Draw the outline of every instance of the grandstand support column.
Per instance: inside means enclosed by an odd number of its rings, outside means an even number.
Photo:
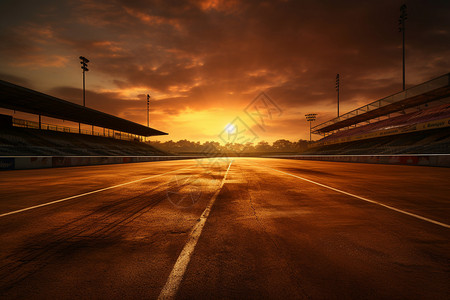
[[[41,129],[41,123],[42,125],[41,120],[41,115],[39,115],[39,129]]]

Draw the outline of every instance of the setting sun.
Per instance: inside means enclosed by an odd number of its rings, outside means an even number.
[[[0,161],[0,299],[11,299],[287,299],[450,299],[449,269],[450,254],[450,1],[386,0],[355,1],[263,0],[109,1],[105,0],[57,1],[4,1],[0,1]]]
[[[230,123],[226,125],[225,128],[225,129],[228,134],[232,134],[235,133],[236,129],[236,128],[232,123],[231,125]]]

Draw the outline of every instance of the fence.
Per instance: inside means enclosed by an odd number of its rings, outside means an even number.
[[[141,141],[142,137],[134,135],[129,133],[115,131],[103,127],[103,131],[88,130],[70,127],[58,125],[43,123],[39,124],[39,122],[13,118],[12,125],[18,127],[46,130],[48,130],[61,132],[72,133],[89,135],[107,137],[123,140],[133,141],[137,140]]]
[[[439,77],[415,86],[410,88],[406,90],[373,102],[361,107],[344,114],[343,114],[338,117],[328,121],[315,126],[312,129],[312,133],[317,133],[322,129],[328,126],[359,115],[364,114],[369,112],[391,104],[403,101],[407,99],[411,98],[428,93],[441,89],[450,85],[450,73]]]

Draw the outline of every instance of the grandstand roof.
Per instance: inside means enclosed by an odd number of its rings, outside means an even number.
[[[315,126],[312,129],[312,133],[320,134],[332,131],[382,116],[396,112],[442,98],[450,96],[450,73],[449,73],[442,76],[415,86],[406,90],[371,103],[342,115],[338,117]]]
[[[0,107],[54,118],[87,124],[142,136],[168,135],[167,133],[135,123],[118,117],[95,110],[45,94],[26,88],[4,81],[0,80]]]

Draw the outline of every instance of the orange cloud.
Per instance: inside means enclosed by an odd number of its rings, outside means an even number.
[[[387,0],[373,2],[350,0],[335,2],[299,1],[295,0],[245,1],[205,0],[173,1],[80,0],[76,1],[50,1],[31,3],[25,7],[13,1],[0,26],[0,61],[3,67],[1,77],[32,84],[45,82],[49,92],[66,99],[80,102],[80,75],[78,55],[87,56],[90,60],[87,82],[89,106],[146,124],[146,94],[151,94],[151,125],[171,133],[167,138],[207,139],[238,115],[260,91],[265,90],[284,111],[282,116],[268,125],[267,130],[260,134],[262,139],[288,138],[292,140],[309,137],[308,125],[304,120],[304,113],[319,112],[319,119],[333,117],[336,110],[336,95],[334,84],[336,73],[341,73],[341,111],[353,109],[359,105],[397,92],[401,87],[401,35],[397,32],[398,4]],[[422,2],[417,1],[408,5],[411,15],[408,25],[409,35],[407,42],[407,84],[411,85],[448,72],[450,68],[450,3],[444,1]]]

